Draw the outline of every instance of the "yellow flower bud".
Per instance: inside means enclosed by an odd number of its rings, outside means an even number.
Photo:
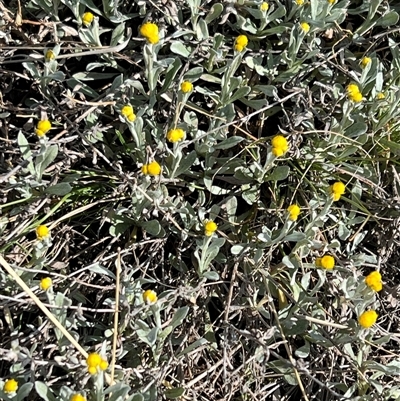
[[[302,30],[306,33],[308,33],[310,29],[310,25],[306,22],[302,22],[300,25]]]
[[[376,311],[374,310],[370,310],[364,312],[360,315],[358,320],[360,325],[364,328],[369,328],[373,326],[375,324],[378,317],[378,315]]]
[[[36,231],[37,239],[42,240],[46,238],[50,235],[50,231],[47,226],[43,225],[39,225],[36,229]]]
[[[50,277],[46,277],[46,278],[41,279],[40,283],[40,287],[43,291],[47,291],[52,285],[52,279]]]
[[[248,39],[246,35],[240,35],[236,38],[235,42],[234,49],[239,52],[240,52],[244,50],[248,43]]]
[[[212,220],[208,220],[204,222],[204,228],[205,232],[204,232],[206,236],[212,236],[214,232],[218,229],[218,225],[213,221]]]
[[[321,267],[327,270],[331,270],[334,268],[335,264],[335,260],[332,256],[328,255],[326,255],[321,258],[317,258],[315,264],[317,265],[315,266]]]
[[[142,166],[142,173],[146,175],[157,176],[161,174],[161,167],[158,162],[154,161],[152,163],[146,164]]]
[[[87,27],[92,23],[94,19],[94,15],[90,12],[85,12],[82,16],[82,23]]]
[[[51,125],[50,121],[46,120],[42,120],[38,122],[37,125],[35,132],[38,137],[42,137],[43,136],[51,129]]]
[[[287,210],[289,213],[289,219],[292,221],[296,221],[298,217],[301,212],[300,208],[297,204],[293,204],[288,207]]]
[[[159,41],[159,32],[158,27],[157,25],[153,23],[147,22],[141,26],[140,31],[141,35],[145,37],[148,41],[149,43],[154,44],[158,43]]]
[[[3,392],[6,393],[13,393],[17,391],[18,387],[18,383],[14,378],[6,380],[6,381],[3,388]]]
[[[181,87],[181,91],[184,93],[188,93],[192,91],[193,89],[193,85],[192,83],[188,81],[184,81],[183,83],[182,81]]]
[[[167,140],[172,143],[174,143],[180,141],[184,138],[185,134],[185,133],[182,129],[178,128],[177,129],[173,129],[167,132]]]
[[[158,299],[157,297],[157,293],[155,291],[151,290],[145,290],[142,296],[143,298],[143,300],[146,304],[151,305],[156,303]]]

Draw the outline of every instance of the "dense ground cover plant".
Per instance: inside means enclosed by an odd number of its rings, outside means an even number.
[[[398,42],[400,5],[390,0],[201,1],[32,0],[27,2],[1,2],[0,184],[2,197],[0,220],[1,341],[0,400],[118,401],[187,400],[400,400],[398,341],[398,233],[400,57]]]

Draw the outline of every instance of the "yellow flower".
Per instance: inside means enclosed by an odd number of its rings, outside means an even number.
[[[86,398],[80,394],[75,394],[71,396],[70,401],[86,401]]]
[[[364,328],[369,328],[375,324],[378,317],[378,315],[376,311],[374,310],[370,310],[364,312],[360,315],[358,320],[360,325]]]
[[[336,0],[327,0],[328,3],[332,5],[333,4],[334,4]]]
[[[361,63],[362,68],[365,68],[370,62],[371,64],[372,59],[369,57],[365,57],[367,56],[363,57],[360,63]]]
[[[159,42],[159,32],[158,27],[157,25],[153,23],[148,22],[141,26],[140,31],[141,35],[145,37],[151,44],[155,44]]]
[[[296,221],[298,217],[301,212],[300,207],[296,204],[291,204],[287,209],[287,210],[289,213],[289,219],[292,221]]]
[[[385,99],[385,94],[383,92],[379,92],[376,96],[377,99],[380,100]]]
[[[94,19],[94,15],[90,12],[85,12],[82,16],[82,23],[87,27],[92,23]]]
[[[121,108],[121,113],[128,121],[132,122],[135,121],[136,117],[132,106],[130,105],[126,105]]]
[[[204,228],[206,237],[207,236],[212,236],[214,232],[218,229],[218,225],[212,220],[206,220],[204,223]]]
[[[304,0],[295,0],[295,3],[300,6],[301,5],[305,4],[304,3]]]
[[[3,389],[4,393],[13,393],[17,391],[18,387],[18,382],[14,379],[7,379],[5,383]]]
[[[288,150],[289,148],[288,142],[286,138],[284,136],[280,135],[276,135],[271,141],[272,149],[272,153],[277,157],[284,155]]]
[[[306,22],[302,22],[300,25],[302,30],[306,33],[310,30],[310,25]]]
[[[161,174],[161,166],[155,161],[154,161],[149,164],[146,164],[142,166],[142,173],[146,175],[157,176]]]
[[[340,198],[345,192],[346,187],[344,186],[346,185],[341,182],[335,182],[330,188],[330,190],[332,197],[334,201],[338,201]]]
[[[235,50],[240,52],[244,50],[248,43],[248,39],[246,35],[240,35],[236,38],[235,42],[234,47]]]
[[[178,129],[173,129],[167,132],[167,139],[169,142],[174,143],[180,141],[184,138],[185,134],[185,133],[182,129],[176,128]]]
[[[266,12],[264,11],[268,11],[269,7],[269,4],[267,2],[263,2],[260,6],[260,10]]]
[[[37,125],[35,132],[37,136],[41,137],[45,135],[51,128],[51,124],[50,121],[46,120],[42,120],[38,122]]]
[[[335,260],[332,256],[328,255],[326,255],[321,258],[317,258],[315,264],[317,265],[315,266],[321,267],[327,270],[331,270],[334,268],[335,264]]]
[[[184,81],[183,83],[182,81],[181,87],[181,91],[184,93],[188,93],[192,91],[193,89],[193,85],[192,83],[188,81]]]
[[[347,92],[348,98],[352,101],[357,103],[362,101],[363,98],[362,93],[361,93],[357,84],[349,84],[347,87]]]
[[[53,51],[51,50],[47,50],[46,54],[45,55],[45,61],[48,62],[52,60],[56,57]]]
[[[36,231],[37,239],[42,240],[50,235],[50,232],[47,226],[43,225],[39,225],[36,229]]]
[[[143,297],[143,301],[148,305],[152,305],[156,303],[158,299],[157,297],[157,293],[155,291],[151,290],[146,290],[145,292],[144,290],[142,297]]]
[[[377,292],[381,291],[383,287],[382,282],[382,278],[381,274],[377,271],[373,271],[365,278],[365,282],[372,290]]]
[[[98,368],[102,370],[106,370],[108,366],[108,362],[104,359],[97,353],[93,353],[89,354],[86,360],[86,363],[88,368],[88,372],[93,375],[97,373],[98,369]]]
[[[52,279],[50,277],[46,277],[46,278],[41,279],[40,283],[40,287],[43,291],[47,291],[52,285]]]

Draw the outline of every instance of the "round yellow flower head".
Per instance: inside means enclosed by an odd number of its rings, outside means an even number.
[[[264,12],[268,11],[269,8],[269,4],[267,2],[263,2],[262,4],[261,2],[260,9],[260,10]]]
[[[145,37],[148,41],[149,43],[154,44],[158,43],[159,41],[159,32],[158,27],[157,25],[153,23],[147,22],[141,26],[140,31],[141,35]]]
[[[214,232],[218,229],[218,225],[213,221],[212,220],[208,220],[204,222],[204,228],[206,237],[207,236],[212,236]]]
[[[46,120],[42,120],[38,122],[37,125],[35,132],[38,137],[41,137],[45,135],[51,129],[51,125],[50,121]]]
[[[3,392],[6,393],[13,393],[17,391],[18,387],[18,382],[14,379],[7,379],[5,383],[3,388]]]
[[[379,92],[376,96],[377,99],[380,100],[385,99],[385,94],[383,92]]]
[[[181,87],[181,91],[184,93],[188,93],[192,91],[193,89],[193,85],[192,83],[188,81],[184,81],[183,83],[182,81]]]
[[[280,135],[276,135],[271,141],[272,149],[272,153],[277,157],[284,155],[288,150],[289,148],[288,142],[286,138],[284,136]]]
[[[50,277],[46,277],[46,278],[41,279],[40,283],[40,287],[43,291],[47,291],[52,285],[52,279]]]
[[[50,232],[47,226],[43,225],[39,225],[36,229],[36,231],[37,239],[42,240],[46,238],[50,235]]]
[[[236,39],[235,41],[234,48],[236,51],[240,52],[244,50],[248,43],[248,39],[246,35],[239,35]]]
[[[333,4],[334,4],[336,0],[327,0],[328,3],[332,5]]]
[[[301,29],[306,33],[308,33],[310,29],[310,25],[306,22],[302,22],[300,25]]]
[[[377,271],[373,271],[365,278],[365,282],[367,286],[371,288],[372,290],[377,292],[381,291],[383,287],[382,282],[382,278],[381,274]]]
[[[146,290],[145,292],[144,290],[142,297],[143,297],[143,301],[148,305],[152,305],[156,303],[158,299],[157,294],[155,291],[151,290]]]
[[[70,401],[86,401],[86,398],[80,394],[75,394],[71,396]]]
[[[317,265],[315,266],[321,267],[327,270],[331,270],[334,268],[335,264],[335,260],[332,256],[328,255],[326,255],[321,258],[317,258],[315,264]]]
[[[364,312],[360,315],[358,320],[360,325],[364,328],[369,328],[373,326],[375,324],[378,317],[378,315],[376,311],[374,310],[370,310]]]
[[[45,61],[48,62],[55,59],[56,56],[55,55],[53,51],[51,50],[47,50],[46,54],[45,55]]]
[[[174,143],[180,141],[184,138],[185,134],[185,133],[182,129],[178,128],[177,129],[173,129],[167,132],[167,140],[172,143]]]
[[[362,101],[363,97],[362,94],[359,89],[358,85],[353,83],[354,84],[349,84],[347,87],[347,92],[348,98],[352,101],[357,103]]]
[[[87,27],[92,23],[94,19],[94,15],[90,12],[85,12],[82,16],[82,23]]]
[[[304,4],[304,0],[295,0],[295,3],[300,6]]]
[[[146,175],[157,176],[161,174],[161,166],[155,161],[154,161],[149,164],[146,164],[142,166],[142,173]]]
[[[122,107],[121,112],[121,113],[128,121],[132,122],[136,120],[136,116],[134,112],[133,107],[130,105],[126,105]]]
[[[98,369],[98,368],[102,370],[106,370],[108,366],[108,362],[101,357],[98,353],[93,353],[89,354],[86,360],[86,363],[88,368],[88,372],[93,375],[97,373]]]
[[[338,201],[340,198],[345,192],[346,187],[344,186],[346,185],[341,182],[335,182],[330,188],[330,190],[332,197],[334,201]]]
[[[372,59],[369,57],[363,57],[360,63],[361,63],[362,68],[364,68],[369,64],[371,63]]]
[[[301,212],[300,207],[296,204],[291,204],[287,209],[287,210],[289,213],[289,220],[294,221],[296,221],[298,217]]]

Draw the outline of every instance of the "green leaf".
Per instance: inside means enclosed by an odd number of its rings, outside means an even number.
[[[186,317],[189,310],[189,307],[185,306],[186,307],[179,308],[175,313],[170,324],[174,330],[177,326],[181,325]]]
[[[184,394],[185,390],[184,388],[180,387],[172,389],[167,389],[164,394],[168,399],[175,399],[180,397]]]
[[[229,98],[230,103],[235,102],[233,101],[239,100],[243,98],[250,93],[251,89],[250,87],[246,86],[240,88]]]
[[[174,177],[171,178],[177,177],[184,173],[188,171],[190,171],[190,167],[194,164],[197,158],[197,154],[196,151],[192,151],[192,152],[188,154],[185,158],[182,159],[178,167],[175,172]]]
[[[354,124],[353,124],[349,127],[346,129],[345,133],[346,137],[351,138],[356,138],[365,133],[368,129],[368,127],[366,123],[362,122],[358,122]]]
[[[207,271],[202,274],[202,277],[207,278],[209,280],[214,281],[218,281],[220,278],[219,274],[217,272],[213,271]]]
[[[56,399],[46,384],[40,381],[36,381],[35,384],[35,389],[37,393],[43,400],[48,401],[56,401]]]
[[[36,173],[37,173],[39,179],[41,179],[42,175],[46,168],[54,161],[57,156],[58,152],[58,146],[56,145],[50,145],[52,146],[48,146],[44,153],[36,157],[35,164]]]
[[[111,277],[114,281],[116,278],[115,274],[106,268],[102,266],[97,262],[96,262],[86,268],[89,270],[100,275],[105,275]]]
[[[111,39],[110,44],[110,46],[116,46],[123,37],[124,35],[125,27],[125,23],[121,23],[113,30]]]
[[[243,141],[244,139],[243,137],[233,136],[224,140],[218,144],[213,146],[216,149],[228,149],[235,146],[239,143]]]
[[[182,65],[181,61],[179,57],[176,57],[174,61],[169,67],[165,75],[165,80],[162,88],[160,92],[161,93],[165,92],[166,91],[170,88],[170,85]]]
[[[151,346],[152,346],[156,343],[159,329],[157,328],[159,327],[155,327],[151,329],[147,336],[148,341]]]
[[[144,401],[144,399],[143,395],[142,395],[138,393],[136,393],[129,397],[126,401]]]
[[[179,41],[173,41],[170,46],[170,50],[174,53],[179,55],[185,58],[189,57],[189,56],[191,52]]]
[[[49,187],[45,189],[45,192],[48,194],[60,196],[63,196],[69,193],[72,189],[71,185],[65,182],[63,183],[59,183]]]
[[[268,176],[267,177],[267,181],[280,181],[285,179],[288,177],[290,169],[288,166],[277,166],[273,172]]]
[[[32,389],[33,385],[33,383],[27,382],[29,383],[24,383],[18,390],[16,400],[14,401],[21,401],[25,398],[28,397]]]
[[[399,17],[398,13],[394,11],[391,11],[382,17],[377,21],[377,25],[379,25],[383,27],[387,27],[391,26],[396,25],[399,19]]]
[[[176,356],[179,358],[184,355],[187,354],[203,345],[207,344],[209,342],[204,338],[201,338],[192,343]]]
[[[223,11],[223,5],[220,3],[215,3],[211,8],[208,14],[205,19],[205,20],[208,24],[219,17]]]
[[[32,156],[32,153],[28,142],[26,138],[22,132],[20,130],[17,137],[17,140],[21,153],[23,159],[26,160],[30,160]]]
[[[141,223],[140,225],[142,228],[143,229],[151,235],[156,236],[158,236],[160,233],[162,229],[162,228],[158,220],[152,220],[150,221],[146,221]]]
[[[112,395],[106,400],[111,401],[124,400],[130,389],[130,387],[126,384],[122,382],[120,382],[116,384],[107,388],[103,393],[104,395],[108,394]]]

